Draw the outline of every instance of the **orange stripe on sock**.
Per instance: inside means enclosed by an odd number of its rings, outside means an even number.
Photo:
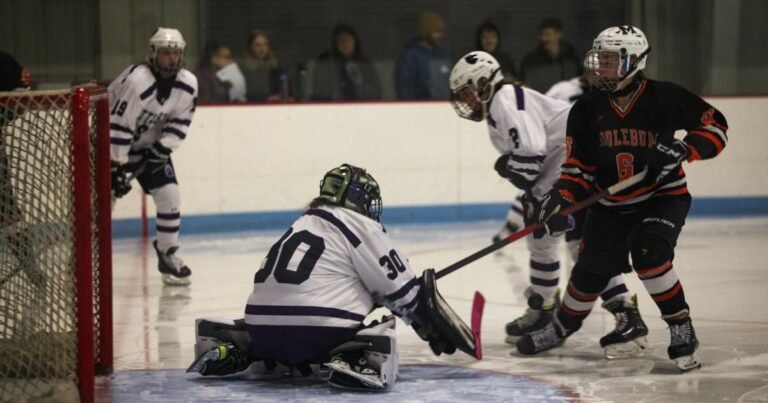
[[[673,288],[668,291],[658,295],[652,296],[653,300],[656,302],[663,302],[668,300],[672,298],[677,295],[677,294],[682,288],[682,287],[679,281],[678,281]]]
[[[596,300],[599,294],[586,294],[581,292],[574,288],[572,283],[569,282],[568,286],[567,291],[573,298],[582,302],[591,302]]]
[[[587,316],[591,311],[591,309],[586,311],[576,311],[569,308],[563,304],[559,307],[566,315],[571,316]]]
[[[636,269],[639,278],[642,279],[656,276],[668,270],[672,265],[670,260],[667,261],[660,265],[655,267],[640,269]]]

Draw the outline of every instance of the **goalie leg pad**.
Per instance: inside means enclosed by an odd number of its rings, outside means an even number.
[[[390,388],[395,384],[399,368],[399,357],[396,349],[395,322],[394,317],[389,316],[380,323],[374,323],[358,332],[352,341],[343,344],[332,350],[330,361],[324,365],[332,370],[328,381],[331,386],[340,388],[357,390],[384,391]]]
[[[416,311],[418,318],[412,325],[422,339],[428,341],[433,351],[437,356],[443,353],[451,354],[458,349],[476,358],[476,342],[474,334],[470,328],[453,310],[438,292],[435,273],[434,269],[428,269],[423,272],[421,279],[421,287],[419,293],[419,304]]]
[[[233,344],[242,351],[247,351],[250,344],[250,337],[247,331],[243,320],[231,320],[216,318],[198,318],[195,322],[195,357],[199,357],[213,348],[222,345],[229,343]]]

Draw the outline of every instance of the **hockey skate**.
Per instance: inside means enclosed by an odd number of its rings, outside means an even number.
[[[501,229],[497,234],[493,236],[492,241],[493,243],[497,243],[504,239],[508,238],[512,234],[520,230],[521,226],[514,222],[510,221],[506,221],[504,225]]]
[[[518,352],[525,355],[533,355],[562,345],[570,333],[560,324],[555,315],[552,315],[552,319],[541,329],[525,335],[518,339],[516,344]]]
[[[669,327],[671,337],[671,341],[667,351],[670,359],[674,360],[679,370],[683,372],[695,369],[700,368],[701,364],[695,352],[699,345],[690,317],[686,315],[684,319],[665,319]]]
[[[543,328],[552,320],[552,316],[556,306],[560,304],[559,289],[556,291],[554,304],[543,306],[543,298],[541,295],[534,293],[529,286],[525,291],[528,307],[523,315],[506,325],[506,343],[515,345],[519,338],[529,333],[534,332]]]
[[[643,321],[637,308],[637,302],[636,295],[633,295],[631,304],[622,298],[614,298],[603,302],[602,306],[614,315],[616,323],[615,329],[600,339],[600,345],[604,350],[604,354],[607,359],[630,358],[641,354],[649,345],[647,339],[648,331],[647,327]]]
[[[333,370],[328,381],[332,386],[340,388],[358,390],[362,389],[371,390],[383,390],[387,387],[381,380],[379,372],[369,364],[362,351],[358,350],[335,354],[325,366]]]
[[[191,271],[178,256],[174,253],[178,250],[178,246],[171,247],[164,253],[158,249],[157,240],[153,241],[154,250],[156,250],[158,258],[158,268],[162,276],[162,280],[164,284],[169,285],[185,286],[190,284]]]
[[[212,348],[198,357],[190,366],[186,372],[196,372],[204,376],[223,376],[236,374],[246,370],[255,361],[239,349],[233,344],[224,344]]]

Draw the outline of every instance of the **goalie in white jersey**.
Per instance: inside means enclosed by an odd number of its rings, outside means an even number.
[[[525,193],[522,200],[526,226],[534,223],[534,199],[539,200],[548,193],[560,176],[562,164],[566,157],[566,126],[571,104],[548,97],[533,90],[504,81],[498,62],[487,52],[475,51],[466,55],[456,63],[450,75],[451,101],[456,112],[460,117],[475,121],[487,121],[491,142],[501,155],[494,165],[496,172]],[[530,254],[530,286],[525,292],[529,307],[524,315],[506,325],[507,343],[514,344],[523,335],[541,329],[552,320],[552,314],[559,303],[559,291],[560,263],[558,253],[558,242],[563,234],[549,235],[544,228],[526,237]],[[629,315],[643,323],[620,274],[613,277],[601,295],[604,301],[603,306],[616,316],[617,328],[599,340],[609,358],[630,355],[645,347],[645,334],[637,341],[621,339],[622,317]],[[581,218],[569,232],[569,248],[575,262],[580,234]]]
[[[378,182],[363,169],[345,164],[327,172],[321,183],[319,196],[270,249],[254,276],[254,286],[246,304],[244,321],[226,322],[198,318],[196,326],[196,360],[188,370],[206,375],[226,375],[244,370],[254,363],[257,371],[274,369],[278,363],[290,367],[308,376],[312,371],[310,364],[323,363],[331,370],[329,382],[335,387],[385,390],[395,384],[398,368],[393,317],[365,328],[362,321],[376,307],[385,306],[417,331],[420,337],[429,343],[435,354],[453,353],[457,348],[471,355],[476,355],[475,336],[439,295],[436,288],[434,270],[428,268],[420,278],[414,273],[407,260],[392,243],[382,225],[378,222],[382,206]]]
[[[191,272],[190,268],[178,257],[180,220],[180,196],[174,167],[171,158],[171,153],[179,148],[187,135],[195,109],[197,90],[197,79],[192,73],[182,67],[185,46],[185,42],[179,30],[168,28],[158,28],[149,40],[149,53],[146,63],[129,66],[109,85],[110,108],[110,124],[113,207],[116,198],[122,197],[131,190],[130,181],[135,176],[144,191],[152,196],[156,207],[156,224],[157,238],[153,243],[159,259],[158,265],[164,283],[174,285],[188,285]]]

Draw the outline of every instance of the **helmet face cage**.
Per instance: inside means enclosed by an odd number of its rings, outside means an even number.
[[[468,83],[452,91],[450,101],[457,115],[463,118],[479,122],[485,118],[484,104],[480,99],[474,85]]]
[[[383,209],[379,186],[375,179],[363,169],[348,164],[344,164],[327,173],[321,181],[320,186],[320,197],[332,204],[350,209],[378,221]]]
[[[149,55],[148,60],[151,67],[163,78],[170,78],[176,76],[183,66],[184,60],[184,52],[186,44],[180,32],[176,29],[162,28],[158,28],[149,41]],[[158,60],[158,55],[161,50],[179,50],[181,53],[179,61],[176,65],[171,67],[161,66]]]
[[[636,27],[628,26],[618,26],[609,28],[600,33],[594,40],[592,50],[588,51],[584,62],[584,66],[592,86],[602,91],[613,92],[618,91],[622,82],[628,82],[639,71],[645,68],[646,58],[650,50],[645,34]]]

